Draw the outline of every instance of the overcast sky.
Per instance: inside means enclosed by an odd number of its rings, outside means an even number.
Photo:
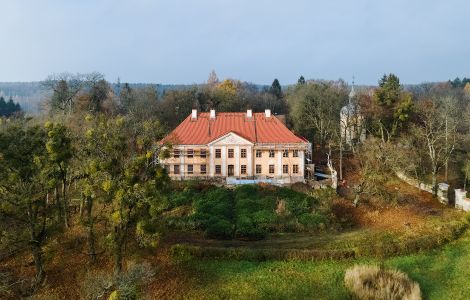
[[[271,82],[276,76],[282,84],[294,83],[301,74],[306,78],[344,79],[351,82],[353,74],[359,84],[374,84],[383,73],[395,72],[405,83],[446,80],[458,76],[470,76],[470,0],[391,0],[387,1],[369,0],[171,0],[165,1],[135,0],[0,0],[0,81],[42,81],[49,73],[102,71],[110,82],[120,77],[121,82],[196,83],[204,82],[213,68],[221,79],[228,77],[262,84]]]

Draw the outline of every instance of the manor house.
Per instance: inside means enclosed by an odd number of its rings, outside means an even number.
[[[276,116],[272,115],[270,110],[266,109],[264,113],[253,113],[251,109],[244,112],[222,112],[216,113],[215,109],[208,112],[199,112],[195,110],[175,129],[162,141],[173,145],[170,157],[162,161],[171,178],[176,179],[207,178],[215,178],[224,179],[229,183],[247,183],[266,182],[276,184],[287,184],[304,181],[305,157],[306,153],[311,148],[311,144],[305,139],[296,135],[287,128]]]

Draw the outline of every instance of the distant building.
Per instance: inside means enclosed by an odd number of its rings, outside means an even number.
[[[366,133],[365,128],[363,125],[364,119],[360,112],[359,107],[356,102],[357,101],[354,87],[353,83],[349,96],[349,100],[348,105],[341,108],[340,115],[340,122],[341,136],[347,145],[352,145],[364,141],[366,137]]]
[[[214,109],[209,112],[198,113],[196,109],[176,128],[163,141],[172,144],[171,157],[162,161],[172,179],[215,178],[225,180],[229,183],[260,182],[267,182],[275,184],[287,184],[304,181],[305,156],[310,146],[309,142],[293,133],[267,109],[264,113],[253,113],[251,109],[244,113],[236,112],[228,112],[216,113]]]

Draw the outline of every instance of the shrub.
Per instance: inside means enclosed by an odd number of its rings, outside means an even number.
[[[206,228],[205,232],[207,236],[213,238],[228,239],[232,237],[233,235],[233,225],[228,221],[224,219],[215,217],[211,217],[209,220],[209,224]]]
[[[356,298],[361,299],[385,299],[396,300],[400,299],[411,300],[415,300],[422,299],[421,292],[418,284],[410,280],[406,274],[396,270],[385,270],[376,266],[360,266],[356,265],[346,271],[344,279],[345,285]]]
[[[193,256],[187,246],[180,244],[176,244],[172,246],[171,246],[169,250],[169,254],[172,261],[178,264],[182,264],[187,262],[191,260]]]
[[[147,263],[140,264],[133,264],[129,266],[127,272],[120,274],[116,279],[116,285],[117,299],[127,300],[132,299],[138,299],[140,295],[140,289],[143,284],[149,281],[151,277],[155,276],[155,272],[151,265]]]
[[[299,223],[303,225],[309,229],[320,229],[324,227],[328,220],[326,217],[317,213],[305,213],[301,215],[300,215],[298,219]]]

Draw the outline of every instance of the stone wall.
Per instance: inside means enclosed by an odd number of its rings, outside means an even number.
[[[461,189],[455,189],[455,207],[461,209],[462,209],[465,211],[470,211],[470,198],[467,198],[467,193],[465,190]]]
[[[433,191],[432,185],[421,182],[413,178],[409,177],[403,173],[401,172],[396,172],[397,177],[406,183],[415,187],[423,191],[430,193],[434,192]],[[439,201],[445,204],[448,204],[448,191],[449,185],[445,183],[439,183],[438,185],[438,189],[437,194]]]

